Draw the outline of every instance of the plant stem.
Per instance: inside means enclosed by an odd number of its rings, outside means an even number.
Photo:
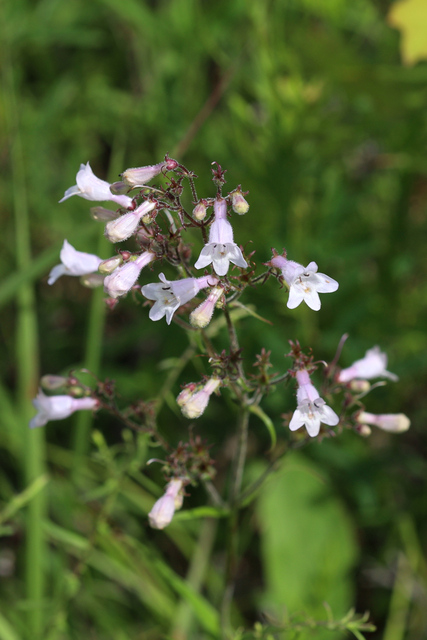
[[[84,360],[84,367],[90,371],[93,375],[98,376],[102,354],[103,331],[105,318],[105,309],[104,296],[102,288],[93,290],[89,313],[89,315]],[[89,433],[93,420],[93,416],[92,412],[79,412],[76,416],[76,421],[73,446],[75,453],[75,463],[73,471],[74,479],[82,461],[83,457],[87,452],[89,445]],[[105,241],[102,235],[99,240],[97,254],[102,256]]]
[[[186,577],[187,582],[196,592],[200,591],[211,555],[216,533],[218,523],[215,519],[207,518],[202,524],[197,545],[191,559],[191,562]],[[189,637],[194,616],[190,604],[186,601],[182,600],[178,608],[174,617],[174,625],[171,634],[172,640],[185,640]]]
[[[104,301],[104,293],[101,287],[93,291],[88,320],[84,359],[84,365],[93,375],[98,376],[102,357],[102,346],[106,313],[106,307]],[[76,480],[84,456],[87,452],[89,447],[89,435],[93,420],[93,412],[78,412],[74,432],[74,440],[73,445],[75,453],[75,460],[72,477]],[[123,137],[125,134],[119,129],[114,142],[110,163],[110,173],[114,174],[123,164],[123,160],[125,145]],[[106,256],[108,244],[103,234],[99,235],[97,254],[102,257]]]
[[[247,408],[243,408],[241,414],[238,435],[238,446],[233,473],[233,480],[231,489],[230,500],[232,507],[235,507],[240,493],[246,456],[247,450],[248,429],[249,419],[249,412]]]
[[[16,345],[18,377],[18,405],[21,410],[23,434],[22,433],[25,485],[29,484],[44,474],[45,470],[44,455],[44,429],[28,430],[28,421],[33,412],[30,401],[36,395],[39,375],[38,366],[38,339],[34,289],[30,282],[21,284],[17,297],[18,302]],[[30,231],[23,148],[21,134],[17,116],[20,112],[14,86],[13,65],[6,50],[4,70],[4,91],[5,111],[8,121],[11,146],[11,162],[15,227],[16,256],[18,269],[22,271],[31,269]],[[37,640],[41,637],[43,628],[43,610],[41,604],[44,592],[44,572],[46,547],[42,528],[46,512],[46,496],[43,489],[29,502],[26,518],[26,594],[29,602],[28,625],[29,636],[33,640]]]
[[[238,527],[239,505],[238,500],[242,482],[245,460],[246,460],[249,416],[249,412],[247,408],[242,406],[239,423],[238,440],[238,445],[233,472],[231,485],[230,500],[231,511],[228,522],[227,543],[227,557],[224,592],[221,607],[221,630],[223,640],[229,636],[231,629],[231,623],[230,619],[231,607],[234,591],[236,574],[238,562]]]

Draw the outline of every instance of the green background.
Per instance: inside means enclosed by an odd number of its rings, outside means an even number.
[[[210,545],[209,571],[198,586],[187,567],[201,566],[195,548],[205,559],[211,531],[198,520],[178,521],[163,535],[148,530],[145,516],[162,487],[161,473],[151,468],[145,476],[139,469],[152,452],[141,437],[136,454],[129,435],[123,441],[118,424],[100,414],[96,419],[97,437],[89,444],[89,421],[81,416],[28,434],[28,418],[40,375],[86,365],[103,377],[115,378],[124,399],[152,398],[187,342],[179,326],[150,323],[146,311],[127,298],[105,319],[101,294],[82,288],[77,279],[63,278],[50,288],[46,281],[65,237],[79,250],[112,256],[101,226],[90,219],[88,203],[78,198],[56,203],[74,182],[79,163],[89,161],[96,175],[113,182],[124,168],[160,162],[167,151],[199,175],[198,194],[213,196],[210,167],[214,160],[226,168],[229,190],[241,183],[251,207],[246,216],[233,219],[235,238],[261,263],[270,259],[272,245],[303,265],[313,260],[341,284],[337,293],[323,296],[320,313],[301,307],[291,312],[286,307],[286,294],[272,281],[247,293],[244,300],[273,322],[272,328],[246,317],[238,326],[248,368],[262,347],[271,349],[275,370],[286,370],[289,338],[313,347],[317,359],[331,360],[342,333],[350,333],[340,361],[346,367],[377,343],[389,356],[389,367],[401,380],[371,392],[367,409],[379,413],[405,412],[413,422],[410,431],[398,437],[377,432],[365,441],[352,432],[307,448],[264,490],[255,507],[245,511],[241,548],[246,557],[234,613],[236,624],[248,628],[265,612],[284,615],[285,608],[325,618],[322,602],[327,599],[337,617],[354,605],[360,613],[368,609],[379,630],[373,637],[394,640],[423,638],[427,628],[425,544],[426,422],[427,215],[426,144],[427,62],[403,67],[399,53],[400,34],[386,23],[391,2],[362,0],[203,1],[189,0],[3,1],[1,6],[0,197],[1,334],[0,489],[2,503],[0,564],[6,566],[0,586],[0,638],[186,638],[216,638],[224,534],[219,521],[217,539]],[[233,407],[218,398],[197,425],[197,432],[214,444],[213,452],[224,459]],[[288,438],[279,415],[293,408],[293,391],[283,388],[270,397],[265,405],[282,439]],[[161,416],[163,431],[175,442],[186,435],[187,422],[173,409],[177,383]],[[248,476],[263,469],[268,439],[255,418]],[[183,371],[181,382],[196,380],[209,368],[199,360]],[[187,506],[203,505],[203,490],[194,490]],[[48,485],[31,485],[48,466]],[[20,503],[13,499],[30,484],[33,492]],[[194,235],[194,258],[202,246]],[[83,465],[79,453],[90,451]]]

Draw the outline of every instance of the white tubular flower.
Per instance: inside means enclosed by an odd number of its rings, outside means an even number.
[[[215,219],[210,228],[209,241],[202,250],[198,259],[194,266],[197,270],[205,267],[212,263],[214,271],[220,276],[226,275],[229,268],[230,262],[241,268],[246,268],[248,265],[244,258],[240,249],[233,240],[233,231],[231,225],[226,218],[227,214],[227,205],[225,199],[216,199],[214,205]]]
[[[305,425],[309,436],[314,437],[318,435],[320,430],[320,424],[323,423],[333,427],[339,423],[339,417],[320,397],[315,387],[311,384],[309,375],[306,370],[297,371],[296,376],[299,387],[297,393],[297,408],[294,413],[289,425],[290,430],[294,431]]]
[[[175,510],[179,509],[182,505],[183,499],[182,491],[183,483],[181,479],[173,479],[168,483],[164,495],[158,500],[155,503],[148,515],[150,527],[157,529],[164,529],[172,520]]]
[[[212,289],[205,301],[204,301],[195,309],[191,313],[189,319],[192,326],[196,328],[204,328],[211,322],[215,307],[224,292],[223,288],[217,286]]]
[[[82,398],[78,399],[67,395],[47,396],[40,389],[37,396],[32,402],[38,412],[36,416],[32,418],[29,424],[30,428],[40,427],[45,425],[52,420],[60,420],[68,417],[77,410],[91,410],[96,409],[99,405],[98,399],[90,398]]]
[[[124,182],[132,187],[141,187],[158,175],[164,170],[169,171],[175,169],[178,165],[178,161],[170,159],[154,165],[150,165],[136,168],[130,168],[123,172],[121,176]]]
[[[338,381],[344,383],[348,382],[354,379],[362,379],[367,380],[378,377],[383,377],[394,381],[398,381],[398,376],[386,370],[388,358],[386,354],[382,352],[378,346],[376,346],[369,350],[368,350],[363,358],[354,362],[351,366],[342,370],[338,376]]]
[[[153,252],[147,251],[138,256],[135,261],[130,261],[116,269],[112,274],[107,276],[104,280],[104,290],[111,298],[117,298],[124,295],[130,290],[137,280],[142,269],[156,258],[156,256]]]
[[[121,242],[132,236],[138,227],[142,217],[154,209],[156,205],[155,202],[149,201],[144,201],[138,208],[131,212],[122,215],[118,218],[107,223],[104,234],[108,240],[114,243]]]
[[[409,428],[411,423],[409,418],[404,413],[396,414],[374,414],[363,411],[358,414],[356,419],[360,423],[364,425],[366,424],[375,426],[385,431],[393,433],[401,433],[407,431]]]
[[[149,313],[149,318],[155,322],[166,316],[167,325],[171,323],[173,315],[178,308],[196,296],[200,290],[209,286],[214,286],[219,282],[217,278],[210,276],[206,276],[199,278],[189,278],[173,281],[168,281],[165,277],[163,273],[159,274],[160,283],[151,283],[142,287],[141,291],[144,296],[150,300],[156,301]]]
[[[128,208],[132,202],[132,198],[125,195],[115,195],[111,192],[109,183],[96,177],[93,172],[88,161],[87,165],[81,164],[76,177],[76,185],[71,187],[65,191],[64,197],[59,201],[60,203],[75,195],[77,195],[85,199],[93,201],[113,201],[123,207]]]
[[[306,268],[298,263],[288,260],[282,256],[274,256],[270,262],[271,265],[281,269],[283,277],[289,287],[289,296],[287,304],[287,308],[294,309],[303,301],[312,309],[316,311],[322,307],[318,293],[327,293],[336,291],[339,286],[338,282],[323,273],[317,273],[318,267],[315,262],[310,262]]]
[[[96,272],[100,263],[103,261],[96,255],[78,251],[65,239],[60,254],[61,264],[54,266],[50,272],[48,279],[48,284],[51,285],[55,283],[57,279],[63,275],[74,276],[80,276],[90,274]]]
[[[186,388],[178,395],[177,402],[184,416],[190,419],[194,419],[200,417],[204,412],[209,402],[211,395],[217,390],[221,383],[220,379],[212,376],[201,389],[189,395]]]

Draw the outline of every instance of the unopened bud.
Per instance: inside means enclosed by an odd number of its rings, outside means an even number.
[[[199,221],[201,221],[206,217],[207,209],[207,201],[205,200],[201,200],[194,208],[192,214],[195,219]]]
[[[389,432],[395,433],[399,433],[407,431],[411,425],[409,418],[404,414],[373,414],[365,411],[361,411],[356,418],[359,423],[372,425]]]
[[[357,427],[357,432],[363,437],[368,437],[370,436],[372,432],[371,428],[367,425],[366,424],[362,424]]]
[[[105,208],[101,206],[91,207],[90,211],[92,218],[97,221],[109,222],[118,218],[118,213],[109,209]]]
[[[132,256],[130,260],[118,268],[110,275],[105,278],[104,285],[104,291],[113,298],[117,298],[127,293],[133,286],[137,280],[142,269],[151,262],[156,259],[156,255],[152,252],[148,251],[138,256]]]
[[[200,304],[197,308],[192,311],[189,318],[191,325],[196,328],[204,328],[208,325],[212,318],[214,310],[223,293],[223,287],[213,287],[205,301]]]
[[[151,232],[142,227],[137,230],[135,237],[136,241],[140,243],[143,246],[149,246],[150,242],[153,240],[153,236]]]
[[[93,273],[80,277],[80,283],[84,286],[91,289],[96,288],[103,285],[104,280],[104,276],[98,273]]]
[[[110,190],[113,194],[118,195],[120,195],[127,194],[129,190],[129,185],[122,181],[118,181],[110,185]]]
[[[68,388],[68,394],[73,397],[76,398],[81,398],[85,396],[85,391],[83,387],[76,385],[75,385]]]
[[[185,386],[185,387],[180,393],[177,398],[177,404],[181,407],[187,402],[194,393],[196,389],[200,386],[196,383],[190,383]]]
[[[231,200],[233,211],[239,215],[246,214],[249,209],[249,204],[243,196],[242,192],[239,188],[231,194]]]
[[[66,384],[68,380],[66,377],[47,374],[41,378],[41,385],[45,390],[52,391],[62,388]]]
[[[121,242],[132,236],[139,226],[140,219],[145,217],[147,213],[153,209],[156,205],[154,202],[148,201],[144,201],[139,207],[132,212],[129,212],[108,223],[105,228],[105,235],[107,239],[114,243]]]
[[[366,380],[359,379],[355,379],[350,382],[350,389],[358,393],[365,393],[369,391],[371,387],[370,383]]]
[[[181,410],[184,416],[190,419],[194,419],[200,417],[204,412],[209,402],[210,396],[221,384],[221,380],[218,378],[210,378],[201,389],[190,396],[185,402],[181,404]]]
[[[130,168],[124,171],[121,176],[126,184],[132,187],[139,187],[143,186],[148,182],[161,173],[163,169],[170,170],[169,167],[174,169],[177,165],[176,161],[171,160],[165,161],[157,164],[134,168]]]
[[[141,218],[142,223],[146,225],[147,225],[151,224],[154,220],[157,214],[157,210],[155,208],[153,211],[146,214]]]
[[[158,529],[164,529],[172,520],[175,510],[182,506],[183,499],[182,490],[183,482],[179,479],[173,479],[167,485],[164,495],[158,500],[156,502],[148,515],[150,527]]]
[[[122,255],[118,255],[107,259],[101,262],[98,268],[99,273],[107,275],[110,274],[118,267],[123,263],[123,259]]]

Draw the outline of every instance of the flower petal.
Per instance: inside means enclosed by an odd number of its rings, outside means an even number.
[[[197,269],[205,268],[207,266],[212,262],[213,258],[213,246],[207,243],[202,250],[197,261],[194,266]]]
[[[58,278],[67,273],[66,267],[62,264],[58,264],[51,269],[47,282],[50,285],[54,284],[57,280]]]
[[[319,410],[320,415],[322,423],[331,426],[336,426],[339,422],[339,416],[334,412],[332,408],[327,405],[324,405],[321,410]]]
[[[309,307],[313,310],[318,311],[321,307],[321,303],[320,298],[316,290],[312,286],[307,286],[304,295],[304,300]]]
[[[316,280],[316,285],[315,283],[316,288],[319,293],[324,293],[333,292],[337,290],[339,286],[339,284],[337,281],[322,273],[315,274]]]
[[[289,425],[289,430],[294,431],[302,427],[305,423],[305,415],[298,409],[296,409],[293,414],[292,418]]]
[[[289,299],[288,297],[287,307],[290,309],[294,309],[299,306],[299,304],[303,301],[304,297],[304,296],[300,291],[296,289],[296,287],[291,285],[289,292]]]

